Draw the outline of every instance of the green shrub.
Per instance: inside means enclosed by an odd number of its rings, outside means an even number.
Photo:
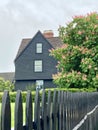
[[[48,91],[51,91],[51,99],[53,99],[53,96],[54,90],[59,91],[72,92],[94,92],[97,90],[94,88],[88,88],[90,89],[84,88],[80,88],[82,89],[76,88],[68,88],[70,89],[64,88],[57,88],[53,89],[47,89],[45,90],[46,94],[46,98],[48,98]],[[11,92],[9,93],[10,97],[10,102],[15,102],[16,98],[16,96],[17,92]],[[26,99],[27,91],[24,92],[23,90],[22,95],[22,101],[25,102],[26,102]],[[36,91],[32,91],[31,95],[32,93],[32,102],[34,102],[36,93]],[[2,102],[2,100],[3,92],[0,92],[0,102]],[[40,97],[40,102],[42,99],[42,91],[39,91]]]
[[[31,91],[35,91],[36,89],[36,84],[33,84],[26,87],[27,92],[29,89]]]
[[[8,80],[5,81],[1,76],[0,78],[0,92],[4,92],[2,91],[7,90],[12,91],[14,88],[14,84],[12,83]]]

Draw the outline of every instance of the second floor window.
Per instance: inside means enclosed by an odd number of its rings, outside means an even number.
[[[37,72],[42,72],[42,60],[35,60],[34,65],[34,71]]]
[[[42,43],[37,43],[36,46],[36,53],[42,53]]]

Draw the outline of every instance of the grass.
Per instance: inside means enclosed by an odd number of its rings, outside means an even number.
[[[14,116],[15,118],[14,113],[15,107],[15,103],[11,103],[11,127],[14,127],[14,119],[15,121]],[[27,104],[23,103],[23,125],[25,122],[25,105]]]

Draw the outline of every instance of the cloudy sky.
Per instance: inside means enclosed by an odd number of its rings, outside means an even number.
[[[97,13],[98,7],[98,0],[2,0],[4,1],[0,2],[0,72],[8,72],[13,71],[15,70],[14,65],[14,60],[20,44],[22,38],[32,38],[39,29],[42,33],[45,30],[53,30],[55,35],[59,34],[58,33],[58,29],[59,25],[67,25],[65,24],[72,20],[72,16],[77,15],[83,15],[92,12],[96,11]]]

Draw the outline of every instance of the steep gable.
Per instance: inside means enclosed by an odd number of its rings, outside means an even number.
[[[15,59],[16,60],[27,47],[30,43],[36,36],[39,32],[42,36],[43,38],[44,36],[44,39],[48,41],[49,43],[49,45],[50,43],[52,47],[56,49],[57,48],[61,47],[62,43],[61,39],[58,37],[45,38],[45,36],[39,31],[38,31],[36,35],[32,38],[30,38],[22,39],[18,52]]]
[[[15,60],[15,87],[16,89],[20,89],[25,90],[27,86],[35,85],[38,82],[43,81],[44,87],[55,87],[55,86],[52,81],[53,81],[52,73],[53,74],[57,73],[57,67],[56,69],[57,61],[55,58],[49,55],[50,54],[49,50],[53,48],[55,49],[61,47],[62,43],[61,39],[58,37],[54,37],[54,35],[52,31],[50,30],[46,31],[42,34],[39,30],[33,38],[27,38],[22,40],[16,57]],[[38,45],[41,45],[41,52],[37,51],[39,50]]]

